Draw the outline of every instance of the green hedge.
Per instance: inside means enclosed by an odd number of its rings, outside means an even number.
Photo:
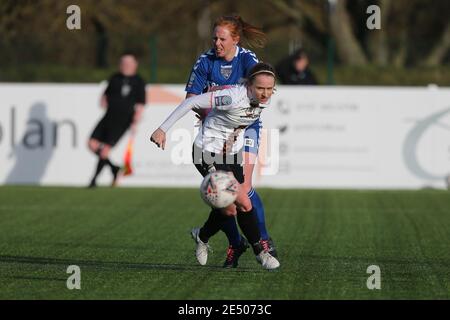
[[[450,66],[444,66],[432,68],[417,68],[405,69],[390,67],[382,67],[370,66],[358,67],[336,66],[334,69],[334,84],[339,85],[380,85],[413,86],[424,86],[432,83],[441,86],[450,86]],[[9,66],[0,68],[0,82],[63,82],[86,83],[99,82],[106,79],[118,69],[114,67],[106,69],[100,69],[84,67],[76,67],[56,65],[22,65],[18,66]],[[140,70],[141,74],[147,82],[166,83],[185,83],[189,77],[190,67],[180,66],[175,65],[169,66],[158,66],[158,70],[152,72],[149,67],[145,65],[141,65]],[[316,75],[320,84],[327,84],[327,66],[315,65],[312,69]]]
[[[429,84],[435,84],[441,86],[450,86],[450,66],[430,67],[403,68],[370,66],[359,67],[337,66],[334,70],[334,83],[340,85],[374,85],[397,86],[425,86]],[[320,83],[327,84],[327,70],[325,66],[319,66],[312,68],[316,73]]]

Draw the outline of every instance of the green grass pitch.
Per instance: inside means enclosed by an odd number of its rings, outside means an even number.
[[[264,201],[268,228],[278,248],[281,266],[277,271],[269,272],[262,269],[249,249],[241,258],[239,268],[230,270],[222,269],[227,242],[224,234],[220,233],[209,241],[214,250],[205,266],[198,265],[194,255],[194,244],[189,235],[190,228],[202,224],[207,217],[208,209],[202,202],[196,189],[128,188],[100,188],[93,190],[77,188],[25,187],[0,187],[0,299],[290,299],[450,299],[450,196],[448,192],[433,190],[411,191],[294,190],[259,189],[259,193]],[[65,284],[69,276],[66,272],[69,265],[78,265],[81,270],[81,290],[68,290]],[[369,290],[365,284],[369,276],[366,269],[371,265],[378,265],[381,271],[381,290]]]

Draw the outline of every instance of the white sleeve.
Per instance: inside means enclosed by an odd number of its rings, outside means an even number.
[[[241,97],[245,91],[242,88],[236,87],[232,88],[229,88],[222,90],[213,91],[213,96],[211,100],[212,107],[221,110],[229,110],[238,106],[241,101],[242,101],[243,97]]]
[[[212,102],[211,103],[212,96],[211,92],[191,97],[184,100],[169,116],[160,126],[159,128],[165,132],[167,132],[174,124],[191,110],[194,108],[199,108],[206,109],[211,108]]]

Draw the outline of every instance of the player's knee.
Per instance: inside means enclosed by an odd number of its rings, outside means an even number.
[[[252,205],[250,199],[246,196],[245,198],[241,199],[240,200],[236,205],[238,211],[243,212],[248,212],[252,210]]]
[[[110,146],[106,145],[101,149],[100,156],[103,159],[107,159],[109,156],[110,150]]]
[[[221,208],[221,213],[227,216],[236,216],[237,213],[236,206],[233,204],[229,206],[222,209]]]
[[[99,147],[99,142],[93,139],[90,139],[88,142],[88,147],[92,152],[96,153]]]

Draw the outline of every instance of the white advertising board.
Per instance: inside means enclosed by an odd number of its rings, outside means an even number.
[[[444,180],[450,172],[450,89],[431,87],[339,87],[279,86],[270,106],[262,115],[264,127],[259,162],[255,170],[254,179],[256,185],[281,188],[421,188],[425,187],[446,188]],[[28,184],[84,186],[88,184],[96,165],[96,157],[87,148],[88,138],[105,111],[99,107],[99,99],[104,89],[105,84],[0,84],[0,184]],[[196,119],[191,112],[169,132],[166,150],[162,151],[149,142],[150,134],[185,96],[183,85],[162,85],[147,87],[149,100],[133,146],[133,175],[121,178],[121,186],[198,186],[201,179],[191,161],[191,148],[196,130],[194,126]],[[113,150],[111,159],[121,165],[129,136],[127,132]],[[99,178],[99,184],[110,184],[111,174],[106,167]]]

